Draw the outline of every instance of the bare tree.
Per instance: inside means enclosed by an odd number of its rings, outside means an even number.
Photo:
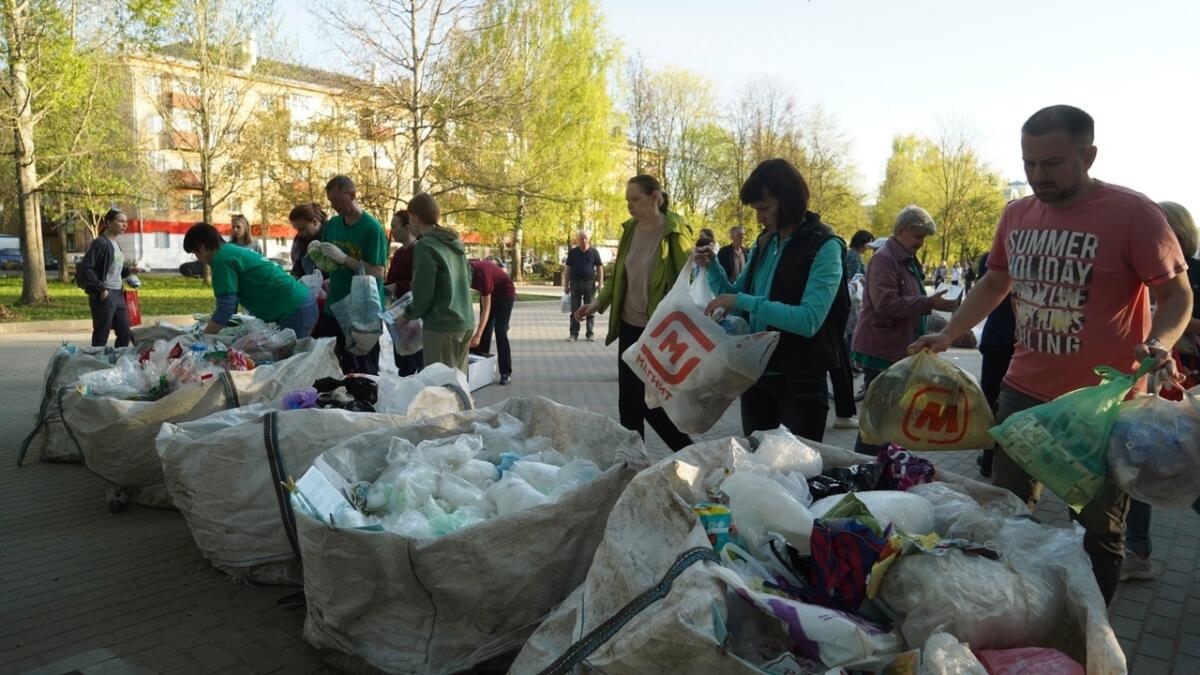
[[[270,0],[242,0],[235,2],[220,0],[182,0],[169,35],[178,41],[160,49],[160,55],[168,59],[159,92],[150,92],[163,119],[169,149],[176,151],[185,169],[178,180],[191,183],[201,192],[203,220],[212,223],[215,208],[250,183],[252,177],[236,159],[244,136],[254,117],[255,106],[273,96],[265,87],[263,74],[258,65],[258,44],[246,27],[265,28],[273,12]]]
[[[455,45],[469,38],[469,34],[491,28],[478,23],[479,0],[363,0],[352,4],[345,1],[312,5],[315,16],[342,34],[342,51],[361,72],[371,73],[370,82],[352,96],[373,103],[366,132],[379,140],[388,135],[400,139],[406,152],[412,194],[429,190],[433,168],[432,151],[437,133],[447,127],[472,117],[498,102],[498,92],[487,86],[495,77],[474,78],[480,87],[464,89],[448,67],[501,71],[508,56],[503,50],[480,55],[474,64],[455,60]]]
[[[628,59],[626,66],[626,87],[625,106],[628,119],[628,129],[629,141],[634,145],[634,173],[641,174],[648,170],[651,153],[648,148],[649,138],[650,114],[653,104],[654,90],[642,55],[638,54]]]

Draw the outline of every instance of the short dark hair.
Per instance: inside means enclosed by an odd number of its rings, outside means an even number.
[[[1038,111],[1026,120],[1021,129],[1023,133],[1033,136],[1040,136],[1058,131],[1064,131],[1078,146],[1085,147],[1092,145],[1094,141],[1094,120],[1088,113],[1074,106],[1060,104],[1046,107]]]
[[[211,224],[203,222],[195,223],[186,233],[183,242],[184,251],[193,255],[198,247],[202,247],[209,251],[216,251],[224,242],[220,232]]]
[[[347,175],[337,175],[329,180],[325,187],[327,193],[331,191],[335,188],[342,191],[355,191],[355,184]]]
[[[861,229],[855,232],[850,241],[850,248],[857,249],[867,245],[869,243],[875,239],[874,235],[869,231]]]
[[[645,174],[639,174],[630,179],[627,183],[638,185],[646,195],[651,195],[656,191],[660,193],[662,197],[662,201],[658,207],[660,212],[667,213],[669,206],[669,195],[662,187],[661,183],[655,177]]]
[[[810,192],[806,182],[798,170],[787,160],[780,158],[764,160],[754,169],[741,187],[739,197],[741,203],[747,205],[761,201],[767,193],[779,200],[778,222],[777,226],[782,227],[799,224],[804,221],[808,207]]]

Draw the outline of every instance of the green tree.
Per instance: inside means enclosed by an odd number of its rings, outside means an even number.
[[[877,232],[890,234],[893,218],[907,204],[916,204],[928,210],[938,225],[938,234],[924,246],[920,255],[922,262],[937,263],[957,260],[970,263],[988,249],[1004,204],[1002,180],[980,158],[969,135],[960,130],[944,130],[936,140],[910,135],[896,135],[872,221]]]
[[[0,117],[9,138],[15,176],[15,192],[24,262],[21,304],[48,303],[49,297],[45,272],[42,224],[49,214],[67,218],[66,196],[79,197],[79,209],[98,208],[95,200],[122,197],[126,186],[108,182],[102,174],[115,171],[129,154],[114,134],[115,121],[121,117],[115,92],[120,83],[113,75],[112,54],[105,36],[121,34],[125,25],[109,24],[106,34],[91,30],[101,16],[117,15],[124,21],[144,20],[146,26],[154,25],[163,7],[163,2],[146,1],[123,6],[104,2],[82,3],[59,0],[4,0],[0,5],[0,48],[7,70],[0,92],[4,105]],[[54,194],[50,212],[46,213],[46,195]]]
[[[511,236],[513,272],[517,279],[523,275],[522,254],[527,245],[543,246],[564,242],[613,191],[612,178],[617,140],[612,133],[614,115],[606,78],[615,58],[592,0],[496,0],[485,5],[480,20],[498,28],[478,36],[463,56],[467,63],[479,61],[476,53],[502,52],[512,54],[502,72],[459,70],[466,91],[483,88],[478,79],[496,76],[491,87],[504,96],[504,103],[468,122],[461,122],[445,137],[445,161],[440,165],[446,184],[463,190],[457,206],[465,220],[483,233],[498,235],[505,229]]]

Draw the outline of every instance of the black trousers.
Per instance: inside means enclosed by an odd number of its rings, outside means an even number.
[[[499,370],[500,376],[510,376],[512,372],[512,362],[508,331],[515,300],[511,299],[497,299],[493,295],[490,314],[481,336],[479,346],[470,350],[472,354],[485,355],[490,353],[492,337],[494,332],[496,340]]]
[[[618,357],[618,378],[619,398],[618,403],[620,422],[623,427],[635,431],[645,438],[644,422],[648,422],[655,431],[672,451],[678,451],[692,444],[690,437],[679,430],[661,407],[653,409],[648,408],[645,403],[645,387],[643,381]],[[618,338],[619,353],[623,353],[638,340],[645,328],[634,326],[621,321]]]
[[[582,306],[593,302],[596,289],[596,281],[592,279],[570,279],[571,310],[570,327],[570,335],[578,338],[581,323],[575,319],[574,312]],[[593,337],[595,316],[590,314],[586,319],[586,337]]]
[[[92,320],[93,329],[91,345],[95,347],[101,347],[106,345],[110,331],[115,331],[116,335],[115,346],[119,348],[130,344],[130,325],[123,290],[109,290],[107,298],[102,300],[97,296],[89,296],[89,304]]]
[[[375,375],[379,375],[379,358],[380,350],[378,342],[367,354],[361,356],[352,354],[347,351],[345,335],[337,321],[332,315],[322,312],[314,330],[314,337],[332,337],[336,338],[335,351],[344,374],[354,373]]]
[[[998,399],[1003,386],[1003,381],[1014,353],[1015,345],[1000,345],[1002,346],[980,347],[982,358],[980,378],[980,386],[986,398],[994,413],[998,411]]]
[[[835,413],[837,417],[846,418],[855,416],[857,412],[854,401],[855,395],[853,386],[854,376],[851,366],[848,352],[846,350],[845,341],[838,340],[840,366],[829,371],[835,405]]]
[[[765,375],[742,395],[740,403],[743,432],[747,437],[754,431],[774,429],[782,425],[788,428],[793,434],[819,442],[823,440],[828,412],[828,390],[825,374],[816,376]]]
[[[394,354],[399,376],[404,377],[410,376],[415,374],[424,368],[423,349],[413,354],[407,355],[402,355],[396,352]]]

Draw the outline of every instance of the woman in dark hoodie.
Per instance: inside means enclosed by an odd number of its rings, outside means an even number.
[[[440,209],[435,199],[427,193],[418,193],[408,204],[409,227],[419,238],[413,245],[413,262],[411,287],[413,298],[402,319],[407,320],[421,319],[423,323],[423,351],[425,364],[439,362],[467,373],[468,353],[475,326],[470,293],[471,274],[463,243],[457,232],[439,224]]]
[[[103,216],[101,235],[94,239],[76,269],[76,281],[88,296],[93,325],[92,346],[98,347],[106,344],[110,330],[116,332],[116,347],[127,346],[130,342],[130,327],[123,289],[123,280],[138,269],[125,265],[125,257],[116,239],[125,229],[128,221],[127,216],[118,209],[111,209]]]

